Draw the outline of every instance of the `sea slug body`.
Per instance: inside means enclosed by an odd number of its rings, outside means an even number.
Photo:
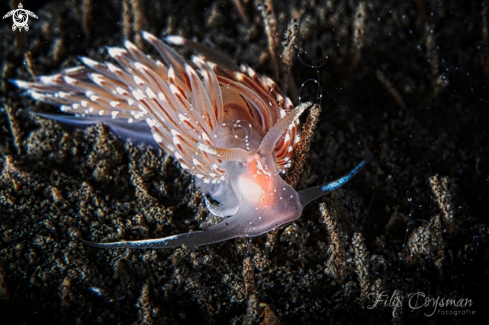
[[[220,242],[231,238],[258,236],[299,218],[305,205],[329,191],[338,188],[351,179],[370,158],[365,159],[347,175],[328,184],[297,192],[282,180],[279,174],[285,172],[290,165],[294,147],[300,139],[298,116],[313,104],[303,103],[294,108],[290,99],[283,95],[275,83],[270,78],[256,74],[251,68],[244,66],[238,67],[225,56],[200,44],[175,36],[165,37],[167,43],[189,47],[201,55],[187,62],[170,47],[150,33],[143,32],[141,36],[156,49],[160,57],[147,56],[127,40],[124,48],[108,48],[108,53],[118,64],[97,62],[85,57],[79,58],[85,66],[68,69],[58,74],[38,77],[35,82],[16,80],[11,81],[28,92],[33,99],[60,106],[61,111],[72,115],[43,115],[65,123],[84,124],[102,121],[121,137],[159,145],[177,160],[184,169],[193,175],[198,189],[222,205],[213,205],[206,199],[207,210],[218,217],[229,217],[209,229],[157,239],[108,243],[83,242],[93,246],[105,248],[168,248],[182,245],[197,246]]]

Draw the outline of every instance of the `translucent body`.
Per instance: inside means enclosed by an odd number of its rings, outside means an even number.
[[[200,231],[157,239],[110,243],[83,242],[93,246],[105,248],[167,248],[183,245],[196,246],[214,243],[237,237],[253,237],[267,232],[299,218],[305,205],[325,193],[341,186],[357,173],[366,160],[346,176],[332,183],[297,192],[278,175],[289,167],[294,148],[299,139],[299,125],[297,119],[312,103],[304,103],[294,108],[290,100],[282,94],[273,81],[244,66],[236,73],[234,63],[221,54],[197,44],[175,36],[166,38],[172,43],[187,46],[204,53],[207,57],[193,57],[193,63],[188,63],[169,47],[152,35],[144,32],[143,37],[154,46],[161,56],[156,59],[145,55],[129,42],[125,42],[126,49],[109,47],[108,52],[120,64],[100,63],[87,58],[79,58],[86,66],[66,70],[59,74],[39,77],[37,82],[13,81],[18,87],[23,88],[35,99],[60,106],[62,111],[76,115],[43,116],[67,123],[84,125],[101,121],[111,127],[119,136],[150,144],[156,143],[178,160],[183,168],[193,175],[198,189],[221,204],[216,206],[205,200],[209,211],[218,217],[230,217],[205,231]]]

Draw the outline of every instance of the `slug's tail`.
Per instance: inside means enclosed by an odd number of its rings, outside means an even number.
[[[372,159],[373,155],[371,152],[367,157],[360,162],[357,166],[346,175],[326,184],[319,186],[312,187],[298,192],[298,193],[302,207],[304,207],[311,202],[325,194],[327,192],[333,191],[339,188],[344,185],[349,181]]]
[[[243,237],[243,228],[238,219],[233,218],[229,218],[216,225],[211,227],[206,230],[176,235],[163,238],[145,240],[127,241],[108,243],[96,243],[80,239],[83,243],[94,247],[108,249],[126,248],[137,249],[152,249],[173,248],[182,246],[184,244],[189,247],[194,247],[216,243],[238,237]]]

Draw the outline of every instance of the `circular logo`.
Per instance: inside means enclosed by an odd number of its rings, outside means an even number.
[[[15,31],[17,28],[20,32],[21,31],[23,27],[27,32],[29,29],[28,22],[29,16],[30,16],[37,19],[38,17],[32,12],[28,10],[23,9],[23,5],[19,2],[18,9],[12,10],[2,17],[4,19],[9,17],[12,16],[13,20],[12,30]]]
[[[28,26],[27,24],[28,20],[28,16],[27,12],[23,9],[16,9],[13,15],[13,21],[14,23],[13,28],[14,32],[15,30],[14,26],[21,29],[25,27],[26,30],[28,30]]]

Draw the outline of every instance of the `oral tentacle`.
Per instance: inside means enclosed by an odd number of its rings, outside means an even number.
[[[302,207],[305,207],[306,205],[324,195],[325,193],[333,191],[343,186],[349,181],[372,159],[373,155],[369,154],[366,158],[362,160],[359,164],[346,175],[326,184],[320,186],[316,186],[297,192],[301,203]]]
[[[189,247],[194,247],[216,243],[239,237],[245,237],[244,229],[240,223],[238,218],[229,218],[216,225],[211,227],[204,231],[199,231],[171,236],[163,238],[155,239],[131,241],[125,241],[109,243],[97,243],[88,241],[81,239],[82,242],[90,246],[107,249],[129,248],[134,249],[150,249],[173,248],[185,245]]]

